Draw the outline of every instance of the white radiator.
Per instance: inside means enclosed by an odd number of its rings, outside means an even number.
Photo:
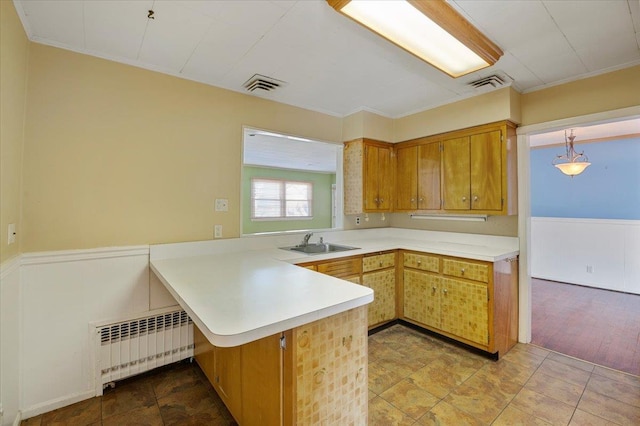
[[[184,310],[175,310],[137,319],[102,325],[95,328],[97,336],[96,343],[96,355],[97,379],[96,388],[97,394],[101,395],[104,387],[111,382],[122,379],[171,363],[185,359],[193,356],[194,349],[193,338],[193,322]]]

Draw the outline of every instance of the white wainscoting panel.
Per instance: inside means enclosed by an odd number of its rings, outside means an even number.
[[[20,338],[20,330],[19,326],[20,320],[20,257],[18,256],[0,265],[0,406],[3,412],[1,424],[14,424],[14,419],[19,418],[20,400],[19,402],[20,356],[19,348]]]
[[[21,407],[25,418],[95,395],[94,374],[88,324],[92,322],[122,317],[149,310],[149,287],[148,246],[24,254],[21,267],[22,297],[21,328],[22,390]]]
[[[532,277],[640,294],[640,221],[600,219],[583,219],[532,217],[531,222],[531,273]]]

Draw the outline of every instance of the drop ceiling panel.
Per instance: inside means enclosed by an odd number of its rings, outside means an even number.
[[[84,16],[86,32],[85,38],[86,48],[93,51],[104,52],[112,56],[130,59],[136,59],[141,44],[145,33],[148,10],[152,8],[153,1],[124,2],[120,1],[93,1],[84,3]]]
[[[217,81],[220,81],[247,53],[251,49],[255,42],[254,36],[248,33],[234,33],[229,25],[225,23],[217,23],[210,27],[203,39],[196,48],[183,69],[183,73],[213,84]],[[234,36],[228,36],[230,32]]]
[[[539,0],[449,0],[450,4],[506,52],[494,66],[457,79],[453,79],[333,10],[325,0],[252,1],[98,0],[58,1],[14,0],[30,39],[177,75],[244,93],[242,85],[253,74],[258,73],[287,81],[287,87],[272,93],[253,93],[257,96],[339,116],[365,108],[395,117],[478,94],[467,83],[494,72],[503,72],[514,79],[513,86],[519,91],[530,91],[554,83],[570,81],[607,70],[640,64],[640,3],[636,0],[543,1]],[[155,20],[147,20],[146,12],[151,7],[155,12]]]
[[[25,14],[30,24],[29,28],[32,32],[32,36],[49,44],[70,46],[76,50],[80,50],[84,49],[84,24],[83,20],[84,8],[84,2],[80,1],[30,1],[21,3]]]
[[[540,86],[544,84],[544,82],[524,64],[516,58],[508,51],[496,64],[496,68],[502,70],[509,70],[507,75],[514,80],[513,85],[516,90],[523,91],[527,89],[527,88]]]
[[[212,19],[193,10],[182,6],[179,2],[160,1],[154,3],[155,19],[148,20],[148,24],[140,52],[139,58],[142,62],[155,65],[160,68],[178,72],[182,69],[200,41],[203,39],[209,28],[213,23]],[[146,15],[140,18],[146,20]]]
[[[547,84],[568,79],[575,75],[581,74],[588,71],[575,52],[571,51],[564,53],[549,57],[544,61],[530,63],[530,68],[534,74]]]
[[[590,46],[608,39],[613,40],[617,39],[624,35],[629,35],[633,33],[633,24],[627,1],[595,0],[584,1],[568,0],[561,1],[545,1],[544,4],[551,14],[562,32],[567,38],[570,44],[576,49]]]
[[[591,71],[616,67],[618,65],[640,60],[640,51],[635,37],[626,35],[622,36],[597,43],[577,49],[577,52],[582,61],[587,67]],[[616,49],[606,49],[612,43],[616,44]]]
[[[558,31],[556,25],[540,0],[488,1],[467,0],[463,1],[458,0],[454,3],[472,23],[482,31],[505,51],[521,46],[526,43],[536,44],[539,39],[540,35]]]

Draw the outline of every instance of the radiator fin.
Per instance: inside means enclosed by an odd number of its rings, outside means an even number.
[[[193,356],[194,349],[193,336],[193,321],[183,309],[177,311],[129,321],[124,321],[95,328],[98,336],[97,361],[97,373],[100,378],[99,386],[103,387],[110,382],[126,378],[139,373]]]

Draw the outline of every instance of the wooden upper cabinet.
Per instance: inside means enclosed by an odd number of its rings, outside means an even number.
[[[507,215],[517,213],[517,175],[516,166],[517,160],[515,134],[515,128],[511,123],[505,122],[491,125],[487,125],[452,133],[455,137],[443,140],[442,165],[442,177],[443,211]]]
[[[418,210],[435,210],[441,208],[441,153],[440,151],[441,143],[434,142],[418,146]]]
[[[389,146],[382,146],[368,143],[365,141],[364,150],[365,165],[364,174],[364,211],[390,211],[391,207],[391,176],[392,166],[391,162],[392,156],[392,148]]]
[[[471,198],[471,208],[474,210],[502,210],[502,182],[501,131],[493,131],[470,136],[471,180],[470,179]]]
[[[344,161],[344,214],[359,214],[365,212],[391,212],[393,192],[393,153],[392,144],[368,139],[359,139],[353,141],[345,142]]]
[[[417,210],[418,175],[417,166],[418,146],[410,146],[408,147],[401,147],[396,150],[396,187],[395,206],[396,210]]]
[[[471,205],[470,200],[470,170],[469,137],[462,137],[460,138],[450,139],[443,141],[443,151],[442,155],[443,171],[443,194],[444,208],[448,210],[469,210]]]
[[[441,208],[440,183],[441,179],[440,174],[440,142],[431,142],[412,146],[401,146],[396,149],[396,177],[395,210],[437,210]]]

